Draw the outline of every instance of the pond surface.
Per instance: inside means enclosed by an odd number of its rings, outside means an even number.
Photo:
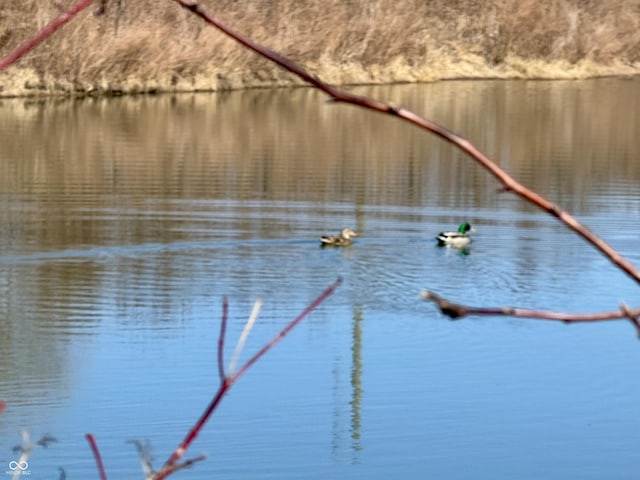
[[[640,341],[628,320],[584,325],[493,317],[450,321],[418,296],[426,288],[456,301],[479,306],[515,306],[576,312],[616,310],[621,302],[639,306],[638,286],[583,241],[552,218],[500,189],[494,178],[446,143],[399,121],[351,107],[327,104],[323,95],[308,89],[67,101],[2,100],[0,104],[0,396],[8,404],[0,419],[0,471],[8,472],[24,427],[34,440],[47,433],[58,439],[46,449],[37,447],[29,458],[30,479],[58,478],[61,467],[69,480],[99,477],[84,434],[95,434],[110,479],[144,478],[132,440],[150,443],[158,469],[206,407],[218,385],[216,353],[223,298],[229,298],[226,362],[257,297],[264,304],[240,359],[244,361],[340,276],[344,284],[236,383],[185,457],[207,454],[209,458],[174,478],[267,479],[445,478],[450,479],[636,479],[640,470]],[[574,214],[638,266],[640,262],[640,84],[639,80],[604,79],[580,82],[446,82],[429,85],[359,88],[354,91],[405,106],[462,134],[519,180]],[[434,235],[467,220],[477,229],[469,254],[435,247]],[[336,233],[348,225],[362,234],[348,249],[319,249],[319,235]]]

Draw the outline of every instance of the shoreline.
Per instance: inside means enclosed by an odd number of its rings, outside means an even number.
[[[122,81],[78,82],[57,79],[50,75],[39,75],[32,69],[13,66],[0,73],[0,99],[19,98],[54,97],[58,98],[101,97],[182,93],[206,93],[252,89],[287,88],[298,87],[315,88],[286,71],[262,72],[225,72],[215,71],[208,75],[202,74],[189,78],[162,78],[150,81],[139,78],[130,78]],[[596,64],[568,65],[564,62],[548,63],[517,62],[512,65],[501,65],[499,69],[475,69],[478,65],[462,64],[459,68],[442,71],[437,75],[431,75],[426,69],[419,71],[404,67],[367,69],[350,65],[327,67],[325,76],[321,67],[313,69],[324,82],[339,87],[345,87],[403,84],[419,84],[446,81],[503,80],[548,81],[584,80],[602,78],[640,78],[640,65],[600,65]]]
[[[376,85],[431,82],[456,79],[500,79],[561,80],[640,75],[640,14],[638,0],[614,0],[605,3],[537,2],[514,2],[507,0],[452,2],[448,0],[417,2],[410,0],[387,0],[342,2],[337,0],[282,0],[275,5],[263,0],[245,3],[221,0],[210,10],[229,26],[284,57],[331,85]],[[245,48],[174,3],[139,0],[135,2],[114,2],[98,16],[86,10],[15,64],[0,73],[0,97],[118,95],[149,93],[205,92],[299,86],[303,81]],[[51,19],[60,14],[58,7],[33,0],[17,4],[8,3],[0,6],[0,59],[33,37]]]

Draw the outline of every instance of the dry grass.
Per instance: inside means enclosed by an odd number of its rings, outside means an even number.
[[[331,83],[382,83],[467,77],[534,78],[573,78],[617,74],[636,74],[640,72],[640,0],[616,0],[609,2],[586,0],[513,1],[509,0],[350,0],[251,0],[243,3],[230,0],[204,0],[210,11],[253,38],[303,64]],[[110,0],[106,15],[97,18],[88,11],[0,78],[0,95],[21,90],[112,91],[217,89],[297,83],[292,77],[246,51],[168,0]],[[55,1],[26,0],[22,2],[3,2],[0,6],[0,57],[8,53],[58,13]],[[28,72],[28,80],[20,78],[19,71]]]

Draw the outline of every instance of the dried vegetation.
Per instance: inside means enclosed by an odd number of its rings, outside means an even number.
[[[204,0],[207,9],[257,41],[288,56],[332,84],[354,84],[428,81],[450,78],[579,78],[607,75],[632,75],[640,73],[640,0],[618,0],[606,2],[587,0],[514,1],[508,0],[349,0],[249,0],[243,3],[230,0]],[[0,95],[61,92],[187,90],[209,90],[294,84],[298,81],[238,46],[170,1],[144,0],[109,0],[106,13],[100,17],[87,12],[0,76]],[[27,0],[20,2],[3,2],[0,6],[0,56],[4,56],[59,13],[59,2]]]

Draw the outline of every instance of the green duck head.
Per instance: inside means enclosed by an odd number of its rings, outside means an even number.
[[[464,222],[459,226],[458,231],[460,233],[465,234],[470,231],[475,231],[475,230],[468,222]]]

